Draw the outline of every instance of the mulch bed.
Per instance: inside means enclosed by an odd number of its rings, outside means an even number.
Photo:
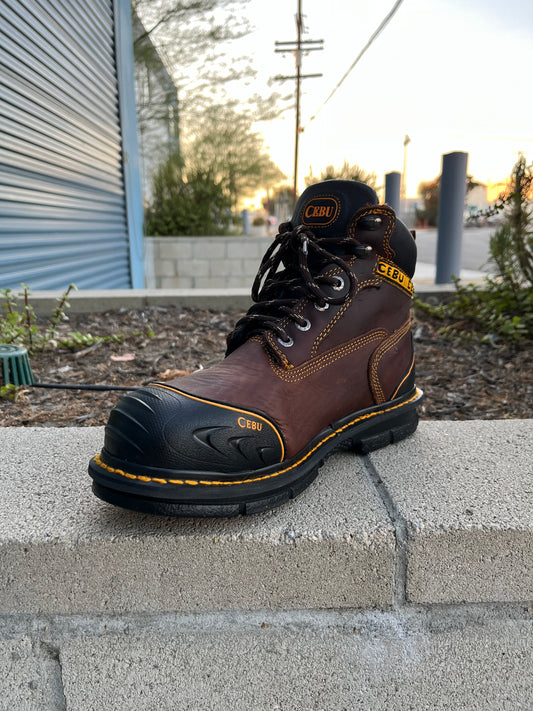
[[[167,380],[200,367],[207,367],[222,359],[225,348],[225,337],[241,314],[237,311],[218,312],[199,309],[153,307],[143,311],[125,310],[91,314],[71,315],[60,327],[63,332],[75,331],[96,336],[124,335],[123,343],[99,343],[75,352],[59,348],[34,354],[30,360],[37,381],[49,383],[139,385],[154,380]],[[500,343],[487,344],[445,339],[438,332],[443,323],[418,312],[414,318],[413,330],[417,357],[417,385],[425,391],[425,401],[420,413],[422,419],[468,419],[529,418],[533,411],[533,355],[530,343],[518,348]],[[116,391],[95,392],[25,387],[14,400],[0,399],[0,425],[5,426],[92,426],[105,424],[110,410],[125,393]]]

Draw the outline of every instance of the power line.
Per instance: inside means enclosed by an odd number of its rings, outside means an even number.
[[[397,0],[393,7],[377,28],[368,41],[344,75],[340,80],[326,99],[311,118],[310,117],[309,123],[314,120],[323,107],[327,104],[366,52],[371,45],[383,30],[392,18],[399,8],[403,1],[404,0]]]

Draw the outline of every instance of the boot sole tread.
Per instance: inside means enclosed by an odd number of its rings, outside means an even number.
[[[180,473],[176,471],[176,478],[168,479],[166,471],[160,478],[140,477],[109,466],[96,457],[89,464],[89,473],[93,479],[93,492],[99,498],[108,503],[139,512],[172,517],[229,517],[259,513],[273,509],[295,498],[313,482],[325,460],[334,452],[350,450],[363,455],[402,440],[414,433],[418,424],[418,409],[424,394],[416,389],[405,396],[343,419],[335,428],[326,430],[317,437],[307,453],[293,458],[294,465],[286,461],[277,465],[278,471],[270,472],[246,480],[217,482],[213,481],[198,482],[178,478]],[[164,489],[170,483],[183,484],[175,487],[171,496]],[[357,423],[349,426],[352,419]]]

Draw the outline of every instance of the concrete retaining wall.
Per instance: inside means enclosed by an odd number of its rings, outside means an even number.
[[[273,237],[241,236],[229,237],[220,236],[216,237],[147,237],[145,241],[145,255],[147,288],[174,288],[187,289],[251,287],[262,257]]]
[[[533,692],[533,532],[531,475],[533,421],[422,422],[415,436],[363,458],[346,452],[330,458],[311,487],[291,503],[269,513],[232,519],[200,520],[153,517],[120,510],[97,500],[91,493],[86,461],[102,446],[103,428],[0,428],[1,482],[4,506],[0,524],[0,708],[46,711],[217,709],[404,711],[410,709],[489,711],[530,711]]]

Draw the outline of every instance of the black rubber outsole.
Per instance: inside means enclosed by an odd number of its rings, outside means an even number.
[[[263,512],[277,507],[296,497],[312,483],[325,459],[336,451],[349,450],[364,454],[404,439],[416,431],[418,423],[418,409],[424,394],[416,389],[410,394],[373,408],[355,413],[332,425],[322,432],[301,452],[290,460],[259,470],[239,474],[239,479],[217,481],[214,472],[181,472],[160,470],[147,476],[142,472],[130,473],[126,462],[115,462],[104,453],[90,462],[89,473],[93,479],[93,492],[99,498],[108,503],[134,511],[162,516],[185,517],[229,517]]]

